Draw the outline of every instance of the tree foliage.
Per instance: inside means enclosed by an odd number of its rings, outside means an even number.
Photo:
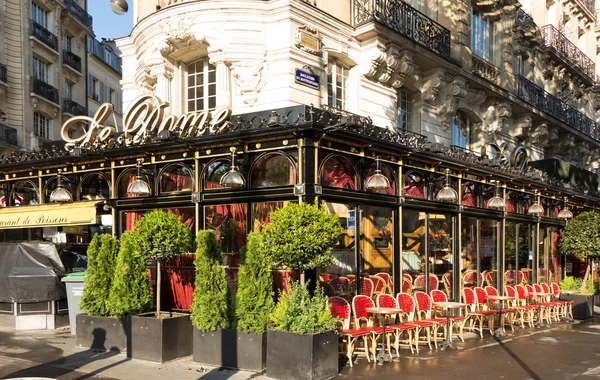
[[[89,316],[105,316],[109,315],[107,304],[114,274],[115,261],[119,245],[117,238],[107,234],[97,234],[93,238],[87,250],[88,262],[88,267],[86,271],[85,286],[79,305]]]
[[[312,268],[330,266],[332,259],[330,253],[343,231],[337,215],[327,213],[316,201],[314,204],[306,203],[299,204],[291,203],[280,209],[274,211],[270,214],[272,222],[264,229],[264,244],[266,252],[272,259],[276,265],[303,271]]]
[[[137,231],[124,232],[121,238],[120,245],[113,279],[108,302],[108,309],[109,315],[120,319],[130,315],[138,314],[148,310],[152,302],[147,274],[145,260],[140,253],[139,248],[138,235]]]
[[[299,334],[316,334],[325,332],[335,330],[336,326],[336,322],[327,306],[327,298],[321,289],[317,290],[312,298],[308,289],[308,282],[303,286],[296,282],[291,285],[289,295],[282,291],[274,311],[271,316],[271,327],[276,330],[287,331]]]
[[[228,328],[230,325],[230,317],[228,307],[228,300],[229,296],[227,284],[225,276],[225,271],[221,264],[220,248],[216,240],[214,231],[210,230],[199,231],[197,237],[197,248],[195,262],[196,277],[191,312],[191,317],[192,323],[199,331],[213,331],[220,328]]]
[[[241,331],[261,334],[266,332],[269,320],[269,316],[273,309],[272,275],[270,270],[271,262],[268,256],[264,254],[265,249],[261,234],[257,233],[251,233],[248,237],[246,251],[242,256],[243,261],[238,273],[238,286],[235,305],[236,328]]]
[[[586,259],[591,259],[600,258],[600,213],[592,212],[583,212],[568,222],[563,232],[560,237],[560,249],[562,253]]]
[[[191,235],[189,230],[185,224],[181,223],[180,217],[161,210],[155,210],[145,215],[136,223],[136,229],[139,234],[139,250],[143,257],[152,260],[161,260],[170,258],[178,254],[188,251],[191,244]]]

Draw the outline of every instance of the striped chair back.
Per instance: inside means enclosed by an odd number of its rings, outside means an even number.
[[[378,294],[385,293],[386,287],[386,283],[381,277],[377,276],[372,276],[368,278],[373,282],[373,292],[374,294]]]
[[[373,322],[369,313],[365,310],[369,308],[375,307],[373,300],[369,297],[365,295],[358,295],[353,298],[352,303],[352,307],[355,326],[354,324],[354,328],[360,328],[363,321],[367,326],[372,326]]]
[[[434,302],[447,302],[447,296],[445,292],[440,290],[433,290],[430,292],[433,303]]]
[[[405,277],[403,279],[402,289],[402,293],[411,293],[412,291],[412,281]]]
[[[498,296],[499,294],[498,290],[494,287],[492,286],[486,286],[485,289],[486,292],[488,297],[491,296]]]
[[[414,294],[416,304],[416,308],[417,316],[421,319],[427,319],[431,318],[432,306],[432,301],[430,297],[427,293],[418,291]]]
[[[341,324],[343,329],[350,329],[350,306],[348,302],[344,299],[339,297],[329,297],[328,302],[328,307],[333,317],[338,319]]]
[[[396,299],[398,306],[402,311],[402,316],[405,316],[407,321],[413,321],[415,317],[415,313],[416,305],[414,298],[410,294],[406,293],[397,293]]]
[[[372,297],[374,288],[374,285],[371,279],[367,278],[362,278],[361,281],[361,290],[360,294],[365,296]]]

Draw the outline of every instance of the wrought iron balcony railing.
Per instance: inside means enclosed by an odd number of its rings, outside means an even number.
[[[54,87],[40,79],[32,77],[32,92],[50,101],[58,104],[59,101],[58,90]]]
[[[595,74],[595,65],[594,61],[585,55],[582,51],[557,29],[552,25],[547,25],[541,28],[544,39],[544,43],[550,50],[555,52],[558,57],[590,80],[594,82]]]
[[[0,81],[7,83],[7,67],[5,64],[1,64],[0,62]]]
[[[517,76],[517,91],[516,95],[540,110],[548,114],[570,126],[580,132],[600,141],[600,125],[558,98],[554,96],[532,82],[521,76]]]
[[[526,12],[522,9],[520,7],[517,11],[515,22],[514,26],[518,26],[525,25],[529,23],[534,23],[534,21],[532,17]]]
[[[90,28],[92,28],[93,19],[91,15],[89,15],[87,11],[80,6],[73,0],[64,0],[67,10],[67,12],[71,14],[85,25]]]
[[[62,109],[63,113],[67,113],[72,115],[75,116],[85,115],[87,112],[85,107],[70,99],[64,97],[63,102],[63,107]]]
[[[16,146],[18,145],[17,140],[17,131],[15,128],[2,124],[0,124],[0,141]]]
[[[40,24],[32,20],[31,21],[31,35],[39,40],[54,50],[58,50],[58,40],[57,36],[52,33]]]
[[[376,21],[399,33],[405,37],[418,43],[433,51],[446,59],[450,59],[450,46],[451,36],[450,31],[417,10],[400,0],[353,0],[354,14],[354,27],[372,21]]]
[[[81,72],[81,58],[77,55],[67,50],[63,50],[63,64],[65,64],[69,66],[79,72]]]

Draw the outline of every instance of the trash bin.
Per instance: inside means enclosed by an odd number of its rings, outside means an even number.
[[[61,281],[65,283],[66,285],[68,307],[69,323],[70,323],[71,335],[76,335],[76,315],[84,312],[79,308],[78,303],[82,296],[85,285],[84,280],[85,276],[85,272],[75,272],[63,277]]]

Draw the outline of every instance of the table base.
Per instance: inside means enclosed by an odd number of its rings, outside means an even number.
[[[442,350],[450,349],[454,350],[458,350],[459,348],[454,341],[448,341],[448,340],[439,344],[439,349]]]
[[[494,330],[494,335],[497,336],[507,336],[505,328],[498,328]]]

